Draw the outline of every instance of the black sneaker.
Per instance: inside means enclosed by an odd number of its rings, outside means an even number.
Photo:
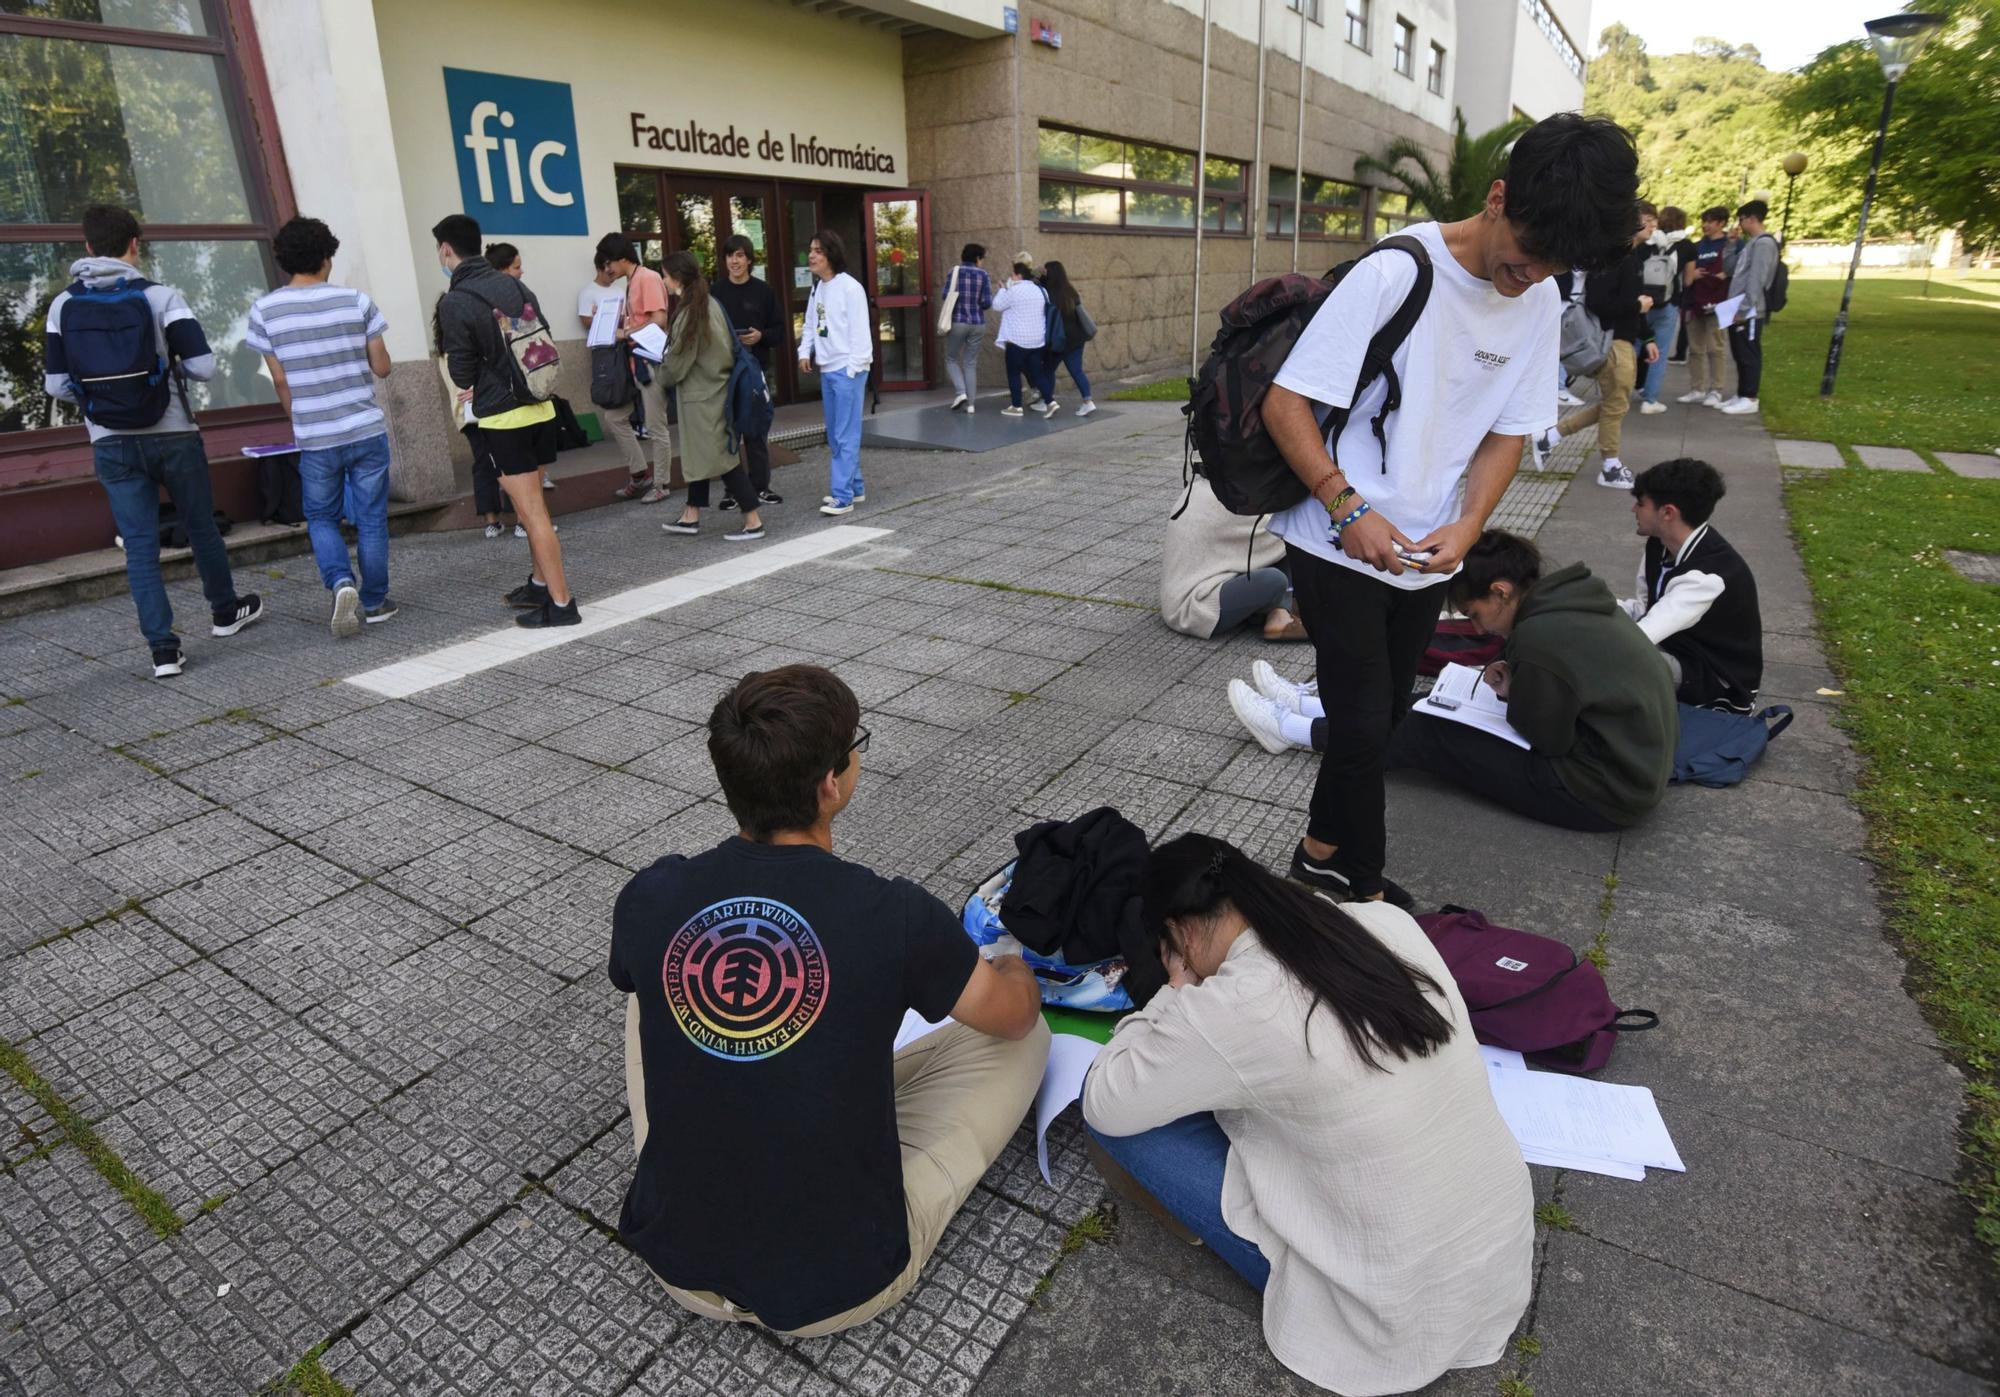
[[[761,504],[775,505],[784,503],[783,498],[780,494],[768,489],[758,491],[758,498]]]
[[[363,614],[364,624],[374,624],[385,622],[398,614],[398,608],[392,599],[385,598],[384,602],[373,608],[366,609]]]
[[[519,608],[539,608],[551,600],[546,584],[536,582],[532,578],[504,596],[504,600],[507,605]]]
[[[720,503],[719,508],[723,510],[734,511],[739,509],[738,503],[732,496],[725,494]]]
[[[263,609],[258,593],[239,595],[233,606],[212,613],[212,636],[223,637],[234,635],[261,617]]]
[[[516,625],[526,628],[541,628],[580,625],[580,612],[574,597],[571,602],[560,606],[554,604],[552,600],[545,600],[537,609],[524,611],[516,617]]]
[[[178,676],[183,673],[184,661],[183,653],[178,645],[152,650],[153,677],[158,678]]]
[[[670,534],[689,536],[697,535],[701,532],[699,522],[680,519],[675,519],[662,525],[662,530]]]
[[[1415,906],[1415,899],[1399,885],[1381,875],[1361,875],[1335,857],[1322,861],[1310,858],[1302,841],[1294,850],[1287,877],[1317,891],[1323,891],[1342,901],[1372,900],[1378,892],[1382,899],[1408,911]]]

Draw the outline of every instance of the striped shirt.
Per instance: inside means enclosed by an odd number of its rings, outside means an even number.
[[[379,308],[359,289],[326,284],[279,288],[258,299],[250,312],[247,339],[250,348],[275,358],[283,368],[291,396],[291,416],[297,445],[303,450],[327,449],[361,441],[386,431],[385,417],[374,398],[374,378],[367,359],[367,342],[386,333],[387,323]]]

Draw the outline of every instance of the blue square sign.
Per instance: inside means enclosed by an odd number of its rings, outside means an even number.
[[[464,211],[478,220],[484,233],[537,234],[587,234],[589,227],[582,193],[581,170],[571,89],[568,84],[445,67],[443,73]]]

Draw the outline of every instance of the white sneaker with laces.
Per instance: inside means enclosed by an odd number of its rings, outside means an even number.
[[[1629,467],[1621,463],[1605,465],[1600,471],[1595,483],[1606,488],[1629,490],[1634,487],[1634,477]]]
[[[1297,684],[1284,678],[1266,661],[1260,659],[1252,664],[1251,682],[1257,691],[1291,713],[1303,714],[1302,699],[1316,693],[1316,685]]]
[[[1678,397],[1676,401],[1683,404],[1696,404],[1704,402],[1708,395],[1704,390],[1695,389]]]
[[[1282,709],[1277,702],[1261,694],[1240,679],[1232,679],[1228,686],[1228,700],[1235,715],[1248,732],[1267,753],[1276,754],[1286,751],[1290,745],[1282,734]]]
[[[1667,411],[1667,404],[1656,401],[1642,401],[1640,409],[1641,415],[1657,415]]]
[[[1535,471],[1542,472],[1548,470],[1548,459],[1560,442],[1561,438],[1557,429],[1551,427],[1539,435],[1530,439],[1532,467]]]
[[[1560,406],[1567,408],[1576,408],[1584,405],[1584,400],[1572,393],[1566,388],[1558,389],[1558,402]]]
[[[1086,399],[1077,410],[1076,414],[1079,418],[1091,415],[1098,409],[1093,400]]]
[[[1024,409],[1017,406],[1010,405],[1001,409],[1001,415],[1017,418],[1024,417]]]
[[[954,411],[964,404],[967,400],[965,395],[961,393],[955,396],[948,408],[948,411]]]
[[[1712,392],[1704,400],[1704,405],[1721,410],[1726,410],[1728,406],[1739,400],[1734,396],[1724,399],[1718,394]]]
[[[835,502],[829,502],[822,505],[819,511],[822,515],[831,516],[842,516],[853,513],[854,508],[853,504],[842,505]]]
[[[1045,419],[1053,417],[1059,411],[1060,405],[1058,401],[1052,399],[1038,406],[1037,410],[1041,412]]]
[[[838,503],[837,498],[831,495],[822,496],[822,505],[833,505]],[[852,498],[852,503],[857,504],[865,503],[867,498],[865,493],[857,493]]]
[[[343,580],[334,590],[331,619],[331,632],[338,639],[358,634],[362,626],[359,591],[350,580]]]
[[[1721,412],[1730,415],[1746,415],[1759,411],[1759,402],[1757,398],[1750,398],[1738,397],[1720,408]]]

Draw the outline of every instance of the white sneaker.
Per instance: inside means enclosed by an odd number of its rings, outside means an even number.
[[[1098,409],[1093,400],[1086,399],[1078,409],[1076,415],[1079,417],[1085,417],[1094,413]]]
[[[1045,419],[1053,417],[1059,411],[1060,405],[1058,401],[1052,399],[1038,406],[1037,410],[1041,412]]]
[[[1560,406],[1567,408],[1576,408],[1584,405],[1584,400],[1566,389],[1561,387],[1558,391],[1558,402]]]
[[[1739,397],[1719,408],[1723,413],[1731,415],[1745,415],[1757,412],[1759,408],[1759,402],[1757,398],[1747,398]]]
[[[866,503],[866,493],[857,493],[852,498],[852,504]],[[822,505],[833,505],[838,503],[836,497],[828,495],[822,497]]]
[[[350,582],[343,582],[334,590],[331,624],[332,634],[338,638],[351,637],[361,630],[360,601],[358,589]]]
[[[964,394],[957,394],[948,407],[948,411],[954,411],[966,403],[967,399]]]
[[[1001,409],[1001,415],[1008,416],[1014,418],[1020,418],[1024,416],[1024,409],[1018,406],[1010,405]]]
[[[1725,409],[1732,403],[1738,400],[1734,395],[1726,399],[1715,392],[1710,392],[1704,400],[1704,405],[1710,407],[1718,409]]]
[[[1628,466],[1620,463],[1605,465],[1600,471],[1595,483],[1606,488],[1629,490],[1634,487],[1634,476]]]
[[[836,517],[851,514],[855,508],[853,504],[842,505],[834,502],[828,502],[821,506],[819,512],[823,515]]]
[[[1267,662],[1260,659],[1252,664],[1251,682],[1257,691],[1293,714],[1303,714],[1302,698],[1316,694],[1316,684],[1298,684],[1284,678]]]
[[[506,526],[497,522],[486,524],[484,531],[484,537],[488,540],[500,538],[506,531]]]
[[[1704,402],[1708,395],[1704,390],[1695,389],[1678,397],[1676,401],[1683,404],[1696,404]]]
[[[1639,411],[1643,415],[1657,415],[1667,411],[1667,405],[1657,401],[1642,401]]]
[[[517,522],[514,527],[513,536],[517,539],[525,540],[528,536],[524,526]]]
[[[1240,679],[1232,679],[1228,686],[1228,700],[1235,715],[1249,733],[1266,752],[1276,754],[1287,750],[1290,745],[1282,735],[1283,710],[1277,702],[1261,694]]]
[[[965,408],[966,415],[974,415],[976,412],[976,407],[973,403],[968,402]]]
[[[1553,427],[1530,439],[1532,465],[1536,472],[1546,471],[1548,467],[1548,459],[1561,441],[1559,431]]]

